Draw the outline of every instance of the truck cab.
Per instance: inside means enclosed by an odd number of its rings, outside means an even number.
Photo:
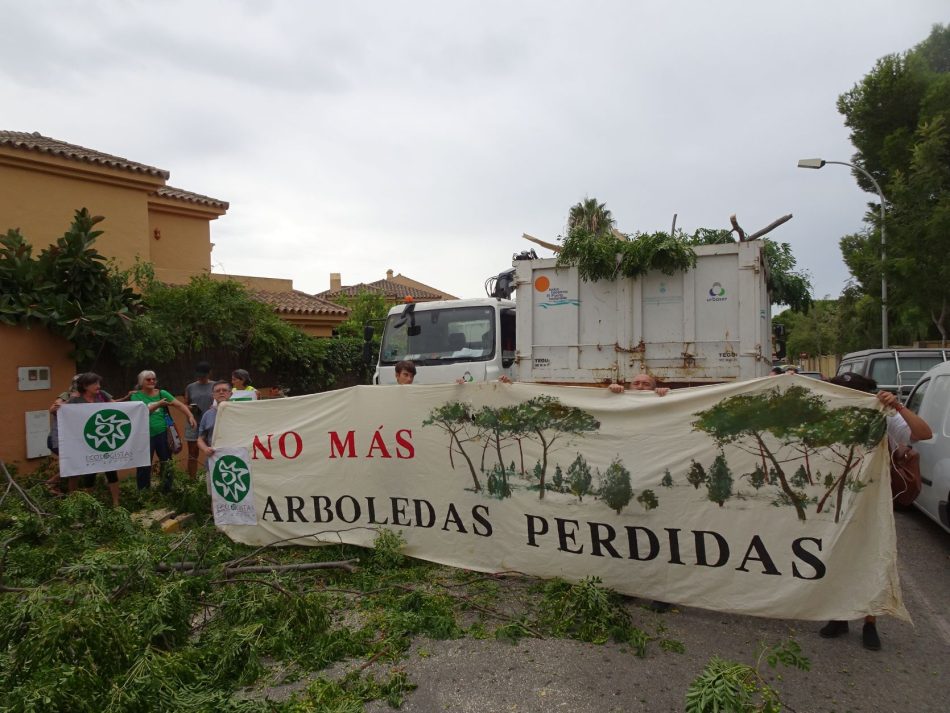
[[[467,381],[493,381],[504,375],[515,378],[512,369],[516,359],[515,329],[515,303],[508,299],[480,298],[401,304],[390,309],[382,330],[380,352],[374,379],[375,384],[395,384],[395,364],[403,360],[412,360],[417,369],[414,383],[423,384],[452,383],[460,379]]]

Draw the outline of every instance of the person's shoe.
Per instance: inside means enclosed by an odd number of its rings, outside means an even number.
[[[836,620],[832,620],[819,630],[820,636],[824,638],[836,638],[845,634],[849,631],[849,626],[847,621]]]
[[[863,645],[865,649],[876,651],[881,649],[881,642],[876,629],[876,624],[871,622],[867,622],[863,625],[862,636]]]
[[[657,600],[653,600],[647,607],[652,611],[658,613],[666,613],[673,609],[673,605],[670,603]]]

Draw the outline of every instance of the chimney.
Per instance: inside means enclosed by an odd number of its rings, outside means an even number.
[[[330,273],[330,290],[335,291],[340,290],[342,286],[341,281],[341,273]]]
[[[393,277],[393,270],[389,268],[386,272],[386,279],[390,281]]]

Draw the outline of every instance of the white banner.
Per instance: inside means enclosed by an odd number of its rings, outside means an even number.
[[[148,465],[151,461],[150,454],[148,411],[146,405],[140,402],[109,402],[90,404],[63,404],[57,412],[59,436],[59,452],[60,475],[66,477]]]
[[[512,570],[575,581],[593,575],[620,592],[679,604],[761,616],[802,619],[854,619],[866,614],[889,614],[907,619],[899,588],[883,416],[874,397],[795,375],[673,391],[663,398],[647,391],[614,395],[609,390],[517,384],[360,387],[281,400],[221,404],[214,434],[215,444],[248,448],[258,520],[256,527],[222,527],[234,540],[257,546],[293,537],[296,544],[332,541],[371,545],[379,528],[400,529],[407,541],[407,555],[486,572]]]
[[[243,447],[218,447],[209,459],[207,466],[215,525],[257,525],[257,520],[251,471],[248,449]]]

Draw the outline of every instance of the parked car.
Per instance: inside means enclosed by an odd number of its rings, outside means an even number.
[[[920,465],[922,480],[922,490],[914,505],[940,525],[944,529],[950,532],[950,514],[947,509],[950,498],[950,362],[945,362],[932,368],[920,379],[907,400],[907,406],[927,422],[933,432],[931,440],[915,442],[913,446],[920,454]]]
[[[802,376],[819,380],[824,380],[824,376],[820,372],[816,371],[799,371],[798,374]]]
[[[906,348],[896,349],[872,349],[849,353],[843,357],[835,374],[856,373],[875,380],[879,388],[896,394],[904,401],[911,390],[924,373],[934,366],[950,360],[950,349]]]

